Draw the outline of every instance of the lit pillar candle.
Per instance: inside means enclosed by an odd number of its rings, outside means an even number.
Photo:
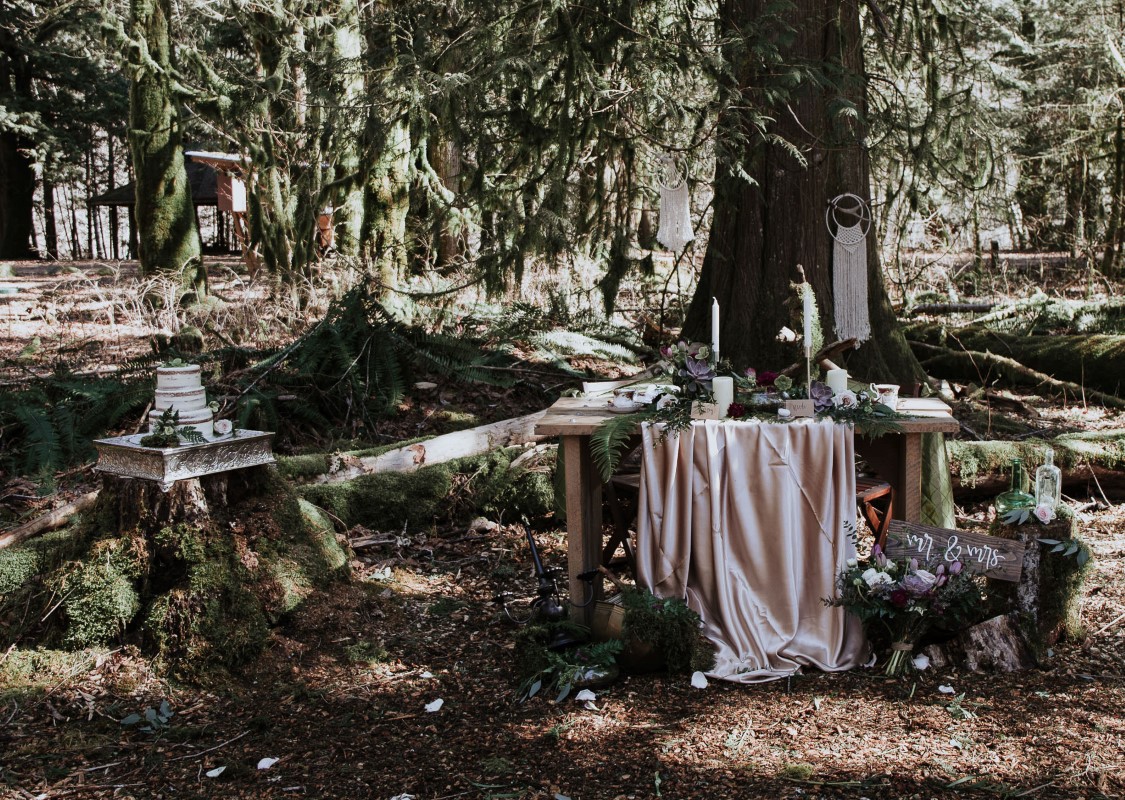
[[[826,375],[826,383],[832,390],[834,394],[839,394],[847,389],[848,372],[844,369],[829,369]]]
[[[716,298],[713,297],[712,308],[711,333],[711,340],[712,360],[717,365],[719,357],[719,305]]]
[[[734,389],[733,378],[729,377],[715,377],[713,381],[712,387],[719,418],[726,418],[728,415],[728,409],[734,398]]]

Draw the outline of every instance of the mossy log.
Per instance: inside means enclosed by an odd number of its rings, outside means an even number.
[[[1046,448],[1053,448],[1055,461],[1062,471],[1064,488],[1103,492],[1109,497],[1125,497],[1125,430],[1113,430],[1063,434],[1051,440],[993,441],[946,440],[955,494],[961,497],[995,495],[1009,486],[1011,460],[1018,457],[1032,470],[1044,461]]]
[[[338,542],[330,521],[314,506],[298,498],[273,469],[258,467],[179,481],[165,494],[154,482],[105,475],[96,506],[63,535],[50,535],[0,553],[0,613],[0,637],[6,642],[73,648],[132,642],[180,675],[197,675],[218,668],[237,667],[258,655],[271,629],[311,593],[348,576],[348,554]]]
[[[513,467],[513,462],[525,451],[521,448],[507,448],[482,455],[426,466],[411,472],[383,472],[361,476],[349,481],[301,486],[298,490],[301,496],[332,514],[349,526],[360,525],[375,530],[420,530],[441,522],[451,522],[478,515],[505,520],[532,520],[550,513],[555,509],[555,493],[553,481],[554,453],[543,453],[541,463],[529,465],[525,462]]]
[[[906,336],[912,344],[917,343],[945,349],[949,355],[944,357],[924,348],[917,348],[920,359],[931,363],[931,370],[943,369],[951,371],[945,377],[962,377],[979,382],[978,367],[981,371],[988,369],[1006,379],[1026,385],[1033,385],[1039,381],[1008,368],[1003,361],[975,365],[964,357],[964,351],[970,351],[979,362],[979,354],[985,354],[1010,359],[1029,370],[1090,390],[1098,390],[1118,398],[1125,389],[1125,335],[1053,335],[1031,336],[996,331],[974,325],[951,330],[939,325],[928,324],[912,326],[906,329]]]

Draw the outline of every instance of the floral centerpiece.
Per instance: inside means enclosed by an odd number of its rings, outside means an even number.
[[[682,341],[660,348],[661,361],[657,365],[657,369],[667,377],[679,388],[685,397],[697,399],[709,397],[712,391],[712,382],[717,374],[711,362],[712,351],[709,345],[696,342],[689,343]]]
[[[657,373],[676,387],[676,393],[657,394],[654,402],[631,413],[617,416],[602,423],[591,439],[592,454],[603,479],[610,480],[631,436],[641,422],[659,422],[665,424],[664,435],[670,435],[691,425],[693,402],[714,403],[713,384],[717,376],[733,377],[735,391],[733,400],[724,411],[724,416],[735,420],[756,417],[765,421],[786,422],[789,414],[779,408],[785,400],[812,398],[816,417],[861,426],[866,436],[877,436],[898,429],[897,412],[878,402],[874,391],[844,391],[835,393],[828,385],[815,379],[809,386],[795,386],[790,375],[766,370],[749,369],[736,374],[727,360],[713,363],[713,354],[709,344],[682,341],[660,348],[661,359],[656,366]]]
[[[952,629],[967,622],[978,614],[983,602],[978,581],[957,561],[926,569],[915,559],[900,562],[890,558],[876,545],[869,561],[848,560],[847,568],[839,575],[837,596],[824,603],[843,608],[860,618],[870,639],[889,641],[890,653],[885,670],[887,675],[900,675],[905,669],[912,651],[922,636],[932,627]]]

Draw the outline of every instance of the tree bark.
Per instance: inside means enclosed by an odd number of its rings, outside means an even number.
[[[26,259],[32,255],[29,245],[33,229],[32,216],[35,179],[30,152],[33,142],[12,131],[3,129],[0,133],[0,259]],[[18,96],[31,97],[31,80],[26,57],[14,41],[0,40],[0,86],[6,91],[12,90]]]
[[[782,18],[766,25],[778,31],[773,42],[732,44],[726,55],[734,66],[722,89],[735,98],[719,120],[719,150],[727,156],[715,179],[714,221],[698,287],[689,309],[684,331],[692,338],[708,340],[711,296],[718,298],[721,311],[721,352],[737,366],[770,367],[792,361],[794,350],[774,339],[782,325],[793,325],[790,284],[798,281],[797,265],[802,264],[817,297],[826,338],[831,338],[834,316],[831,273],[832,247],[823,216],[830,199],[847,191],[870,201],[869,157],[864,142],[865,85],[857,0],[794,0],[778,13],[767,0],[734,0],[721,11],[721,25],[725,35],[742,37],[779,13]],[[868,236],[869,310],[874,338],[852,357],[848,367],[863,376],[909,383],[922,379],[921,369],[902,336],[885,291],[875,237]],[[782,64],[763,63],[753,50],[768,44],[778,46]],[[831,76],[838,92],[809,76],[809,66]],[[794,88],[779,87],[777,74],[802,75]],[[771,118],[766,137],[758,129],[763,113]],[[777,143],[777,136],[799,149],[800,157]],[[841,105],[850,105],[860,117],[840,113]]]
[[[143,274],[171,273],[180,276],[184,289],[198,299],[206,295],[207,289],[190,189],[183,161],[182,128],[173,77],[173,55],[170,0],[130,0],[130,35],[132,39],[129,57],[130,84],[129,139],[135,177],[136,203],[134,208],[139,236],[139,256]]]

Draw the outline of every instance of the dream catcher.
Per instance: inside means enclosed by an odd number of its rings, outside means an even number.
[[[685,174],[681,172],[675,159],[668,155],[660,155],[657,160],[658,166],[656,180],[660,193],[659,227],[656,237],[658,242],[672,252],[679,253],[694,237],[690,208],[690,195]]]
[[[830,200],[826,213],[826,225],[834,241],[833,256],[833,293],[835,312],[836,332],[840,340],[855,339],[860,343],[870,338],[871,332],[868,306],[867,237],[872,223],[869,205],[856,194],[844,193]]]

